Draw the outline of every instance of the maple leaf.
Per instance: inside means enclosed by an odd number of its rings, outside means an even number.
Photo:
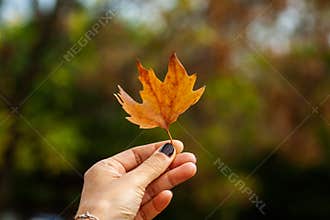
[[[159,80],[152,69],[147,69],[143,67],[141,63],[137,60],[137,66],[139,74],[139,80],[143,86],[143,90],[140,91],[140,95],[142,99],[142,103],[138,103],[132,98],[119,86],[119,93],[114,94],[118,101],[122,105],[123,109],[131,116],[125,117],[131,122],[140,126],[140,128],[146,129],[158,127],[164,128],[172,140],[169,130],[169,125],[176,121],[180,114],[186,111],[189,107],[197,102],[200,98],[205,90],[205,86],[193,91],[193,89],[196,79],[196,74],[188,75],[185,69],[177,57],[175,53],[169,58],[168,71],[165,77],[164,81]]]

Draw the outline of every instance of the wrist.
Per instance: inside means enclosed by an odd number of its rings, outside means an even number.
[[[87,212],[94,216],[98,218],[98,220],[105,220],[105,219],[109,220],[114,219],[109,215],[111,214],[111,210],[110,205],[107,201],[99,201],[96,203],[87,203],[81,202],[81,204],[80,204],[76,215],[74,216],[78,217],[77,216],[86,214]],[[88,217],[87,219],[89,220]]]
[[[77,214],[74,218],[74,220],[99,220],[99,218],[91,214],[87,211],[86,213],[82,214]]]

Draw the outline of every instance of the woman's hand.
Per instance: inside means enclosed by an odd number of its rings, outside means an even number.
[[[88,212],[102,220],[147,220],[152,219],[165,209],[168,205],[172,197],[172,193],[170,189],[195,175],[196,171],[196,157],[191,153],[181,153],[183,149],[183,144],[179,141],[173,141],[174,149],[168,140],[129,149],[114,156],[100,161],[95,164],[85,173],[83,190],[77,215]]]

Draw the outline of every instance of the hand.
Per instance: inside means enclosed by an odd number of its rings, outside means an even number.
[[[152,219],[165,209],[168,205],[172,197],[172,193],[170,189],[195,175],[196,171],[196,157],[191,153],[181,153],[183,149],[182,141],[173,141],[174,147],[167,141],[159,142],[129,149],[109,158],[100,161],[93,165],[84,175],[84,184],[80,204],[77,214],[83,214],[87,211],[102,220],[148,220]]]

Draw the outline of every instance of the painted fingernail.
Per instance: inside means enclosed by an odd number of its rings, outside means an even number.
[[[161,152],[168,156],[169,158],[174,152],[174,148],[172,144],[171,143],[167,143],[160,149],[160,153]]]

